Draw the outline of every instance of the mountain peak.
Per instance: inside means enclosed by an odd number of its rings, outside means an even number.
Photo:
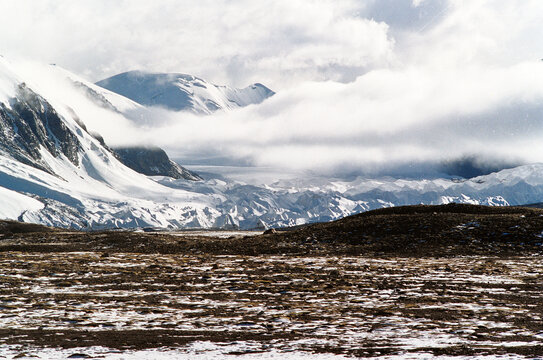
[[[157,106],[176,111],[188,111],[198,114],[209,114],[219,110],[229,110],[253,104],[258,104],[275,93],[261,83],[256,83],[241,89],[234,88],[227,86],[219,86],[192,75],[179,73],[155,73],[136,70],[122,73],[100,81],[95,84],[126,97],[144,106]]]

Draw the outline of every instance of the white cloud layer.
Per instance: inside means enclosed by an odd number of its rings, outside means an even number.
[[[200,1],[178,0],[91,0],[5,0],[0,3],[0,35],[2,51],[10,55],[57,63],[75,72],[85,74],[94,81],[130,69],[143,69],[159,71],[192,73],[214,81],[240,86],[259,81],[275,88],[291,85],[300,80],[351,79],[369,68],[392,61],[393,41],[387,37],[387,24],[358,16],[365,5],[355,0],[281,0],[264,3],[250,0],[204,0]]]
[[[413,163],[437,162],[476,154],[492,160],[501,159],[505,161],[541,161],[543,157],[543,92],[543,65],[539,62],[529,62],[505,68],[460,70],[446,74],[416,68],[375,71],[360,77],[353,83],[310,83],[276,95],[262,104],[231,113],[203,117],[181,114],[157,112],[157,117],[169,119],[159,128],[135,131],[142,141],[159,142],[173,153],[186,160],[203,155],[252,160],[255,165],[293,168],[327,172],[368,172],[384,170]],[[124,142],[127,138],[110,136],[112,141]]]
[[[368,172],[475,155],[494,160],[517,162],[543,162],[543,66],[543,3],[539,0],[417,0],[318,1],[302,0],[276,1],[264,4],[248,0],[191,2],[185,1],[8,1],[0,4],[0,52],[59,64],[94,79],[135,68],[193,73],[219,83],[242,85],[258,81],[278,90],[278,94],[261,105],[206,117],[156,110],[154,114],[161,124],[151,129],[136,126],[112,127],[106,120],[91,124],[113,144],[132,142],[154,143],[163,146],[180,159],[225,158],[257,165],[285,167],[328,172]]]

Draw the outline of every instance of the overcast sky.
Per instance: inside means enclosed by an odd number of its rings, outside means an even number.
[[[373,69],[393,68],[422,62],[467,64],[504,65],[541,58],[542,4],[537,0],[510,0],[506,1],[472,0],[459,1],[451,0],[282,0],[264,1],[242,0],[203,0],[195,1],[173,0],[2,0],[0,4],[0,52],[11,57],[18,56],[61,65],[94,81],[131,69],[192,73],[218,83],[227,83],[237,86],[259,81],[277,90],[308,80],[326,80],[351,81]]]
[[[141,141],[156,141],[184,159],[206,153],[218,154],[256,164],[334,171],[338,168],[362,169],[412,161],[440,160],[475,154],[524,162],[543,161],[543,40],[543,0],[348,0],[340,1],[282,0],[264,1],[242,0],[116,0],[2,0],[0,4],[0,52],[12,59],[22,58],[57,64],[94,81],[128,70],[139,69],[164,72],[182,72],[200,76],[214,83],[244,86],[254,82],[263,83],[279,93],[264,104],[228,114],[220,114],[204,119],[168,113],[169,125],[154,130],[128,129]],[[111,142],[121,142],[118,129],[101,128]]]

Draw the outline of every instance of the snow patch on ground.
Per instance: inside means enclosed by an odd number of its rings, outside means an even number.
[[[225,359],[226,356],[250,360],[254,359],[265,360],[279,359],[290,360],[332,360],[351,359],[340,355],[328,354],[314,354],[302,352],[281,352],[275,351],[250,353],[251,345],[241,342],[233,345],[219,346],[215,344],[206,342],[195,343],[185,349],[181,350],[156,349],[133,351],[128,350],[122,351],[100,347],[65,349],[30,349],[22,352],[14,346],[0,348],[0,356],[9,359],[13,359],[17,356],[23,354],[27,354],[27,356],[20,356],[16,358],[37,358],[53,360],[63,360],[69,358],[77,359],[92,358],[101,358],[111,360],[146,360],[150,359],[159,360],[214,360]],[[224,351],[234,353],[237,355],[225,355]],[[250,351],[246,354],[236,354],[240,351]]]

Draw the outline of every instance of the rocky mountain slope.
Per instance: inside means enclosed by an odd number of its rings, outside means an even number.
[[[228,110],[260,103],[275,93],[262,84],[256,83],[242,89],[233,88],[226,86],[217,86],[197,77],[191,75],[179,74],[150,73],[139,71],[129,71],[100,81],[95,84],[99,86],[124,96],[144,106],[158,106],[177,111],[189,111],[199,114],[208,114],[220,109]]]
[[[173,161],[169,158],[165,151],[157,147],[139,147],[133,146],[131,147],[122,147],[114,149],[115,153],[123,164],[140,173],[150,176],[166,176],[175,179],[182,179],[196,181],[203,179],[197,174],[184,168]]]
[[[79,155],[81,145],[76,135],[68,129],[67,125],[63,122],[53,107],[43,98],[37,94],[24,83],[18,83],[15,89],[15,96],[6,103],[0,104],[0,131],[2,138],[0,149],[2,153],[11,155],[16,160],[54,175],[54,171],[45,160],[41,152],[44,150],[56,157],[63,156],[73,164],[78,164],[80,160]]]

